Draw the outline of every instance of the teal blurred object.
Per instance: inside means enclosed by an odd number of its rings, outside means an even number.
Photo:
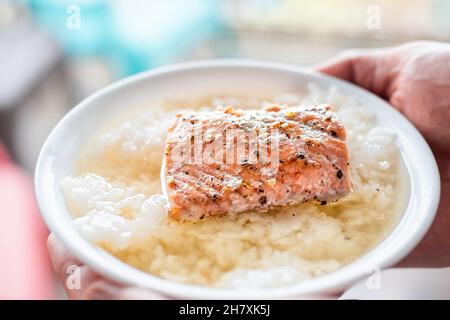
[[[110,8],[107,0],[80,0],[76,1],[66,0],[27,0],[35,21],[40,27],[49,32],[59,41],[67,54],[74,55],[88,55],[107,54],[114,45],[115,38],[112,24]],[[68,20],[73,13],[69,12],[73,5],[80,7],[80,29],[69,29],[67,26]]]
[[[136,0],[132,2],[124,0],[107,1],[103,0],[27,0],[37,24],[55,36],[62,45],[67,54],[73,56],[101,56],[108,60],[118,76],[126,76],[146,69],[178,60],[198,46],[228,29],[223,22],[219,0],[176,0],[152,1]],[[80,28],[70,29],[67,25],[69,20],[74,18],[79,11]]]

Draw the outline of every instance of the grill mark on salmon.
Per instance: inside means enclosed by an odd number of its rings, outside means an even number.
[[[317,201],[323,204],[329,201],[335,201],[346,195],[350,190],[348,163],[349,159],[345,140],[346,136],[345,129],[332,111],[329,105],[286,107],[272,105],[263,109],[243,111],[229,107],[215,111],[201,112],[187,112],[179,114],[169,130],[166,142],[165,169],[168,199],[170,203],[170,215],[176,219],[195,219],[207,216],[242,212],[251,210],[266,211],[275,207],[295,204],[306,201]],[[227,141],[231,142],[231,163],[227,162]],[[201,151],[200,163],[196,163],[195,150]],[[237,135],[228,140],[227,134],[243,133],[245,135]],[[184,157],[182,161],[178,160],[180,155]],[[270,148],[278,144],[278,149]]]

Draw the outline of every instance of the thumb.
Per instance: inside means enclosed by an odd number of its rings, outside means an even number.
[[[355,53],[348,51],[344,51],[333,57],[319,64],[314,66],[313,68],[320,72],[351,82],[353,82],[355,61],[358,57]]]
[[[390,82],[390,68],[388,64],[388,52],[383,50],[357,50],[355,49],[342,52],[336,56],[314,67],[317,70],[321,72],[353,83],[377,94],[384,97],[386,90]]]

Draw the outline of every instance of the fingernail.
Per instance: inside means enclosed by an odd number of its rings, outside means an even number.
[[[88,288],[85,295],[85,299],[90,300],[112,300],[117,299],[118,293],[120,292],[121,288],[112,284],[101,281],[102,282],[99,282],[95,283]]]

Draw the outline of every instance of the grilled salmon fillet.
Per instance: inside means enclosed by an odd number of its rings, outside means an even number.
[[[242,212],[251,210],[266,211],[273,207],[290,205],[312,200],[325,204],[345,196],[350,190],[348,163],[348,153],[345,140],[345,130],[328,105],[288,107],[276,105],[271,105],[263,109],[255,110],[235,110],[230,107],[213,111],[179,113],[169,130],[166,141],[164,173],[171,217],[179,220],[192,219],[200,219],[207,216]]]

